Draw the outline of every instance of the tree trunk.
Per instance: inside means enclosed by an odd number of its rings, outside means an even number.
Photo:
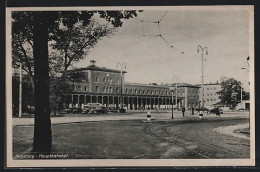
[[[50,99],[49,95],[50,91],[49,82],[49,75],[48,52],[48,24],[47,22],[48,18],[46,15],[47,12],[33,12],[34,14],[33,40],[34,46],[33,51],[34,61],[35,83],[34,81],[35,86],[34,88],[35,92],[34,96],[35,104],[35,118],[34,129],[33,152],[39,153],[50,152],[52,145],[52,133],[51,129],[50,110]]]

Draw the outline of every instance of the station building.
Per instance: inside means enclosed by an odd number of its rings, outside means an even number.
[[[80,75],[79,80],[75,77],[72,81],[74,86],[74,90],[63,97],[65,97],[64,101],[66,107],[82,107],[88,103],[99,103],[107,107],[120,107],[120,102],[121,80],[122,78],[122,100],[125,108],[129,110],[146,109],[170,109],[172,103],[180,108],[185,107],[186,109],[199,106],[199,87],[197,86],[186,85],[178,86],[177,93],[177,105],[175,102],[176,90],[170,90],[171,84],[163,85],[158,85],[154,83],[149,84],[145,84],[131,83],[125,82],[125,76],[127,72],[125,71],[110,69],[104,67],[100,67],[96,66],[95,61],[91,59],[89,67],[84,68],[80,68],[71,70],[68,72],[75,74],[75,76]]]

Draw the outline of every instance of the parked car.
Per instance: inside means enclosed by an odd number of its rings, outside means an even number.
[[[223,114],[223,110],[219,108],[215,108],[213,109],[212,109],[208,112],[211,113],[216,113],[217,110],[219,110],[220,114]]]
[[[97,108],[91,108],[88,113],[91,114],[107,114],[108,113],[108,109],[105,107],[101,107]]]
[[[108,107],[108,111],[111,112],[118,113],[119,112],[119,108],[113,107]]]
[[[82,109],[80,108],[74,108],[72,111],[73,114],[80,114],[82,111]]]
[[[63,114],[67,114],[71,113],[76,114],[77,113],[81,113],[82,109],[80,108],[67,108],[63,110],[62,109],[60,113]]]

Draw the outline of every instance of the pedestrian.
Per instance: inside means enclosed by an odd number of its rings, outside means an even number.
[[[192,107],[192,115],[194,115],[194,107]]]
[[[216,108],[216,116],[220,116],[220,112],[219,108]]]
[[[184,118],[185,108],[186,107],[182,107],[182,110],[183,116]]]

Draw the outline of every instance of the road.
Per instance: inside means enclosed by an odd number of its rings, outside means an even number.
[[[145,121],[146,114],[132,114],[132,120],[129,114],[125,116],[127,120],[122,120],[122,115],[114,115],[110,116],[109,120],[95,120],[82,122],[78,123],[74,122],[57,123],[52,125],[53,141],[53,153],[64,153],[69,155],[65,158],[88,159],[210,159],[214,158],[218,159],[227,158],[248,158],[250,145],[248,136],[238,137],[221,132],[218,127],[226,127],[247,124],[249,120],[243,115],[238,116],[234,114],[224,117],[216,117],[212,115],[205,116],[202,120],[197,117],[193,117],[187,116],[183,118],[180,113],[174,120],[169,119],[170,113],[153,114],[153,119],[151,123]],[[14,157],[20,157],[18,155],[30,153],[33,137],[33,125],[13,125],[13,147]],[[96,119],[100,119],[99,115]]]

